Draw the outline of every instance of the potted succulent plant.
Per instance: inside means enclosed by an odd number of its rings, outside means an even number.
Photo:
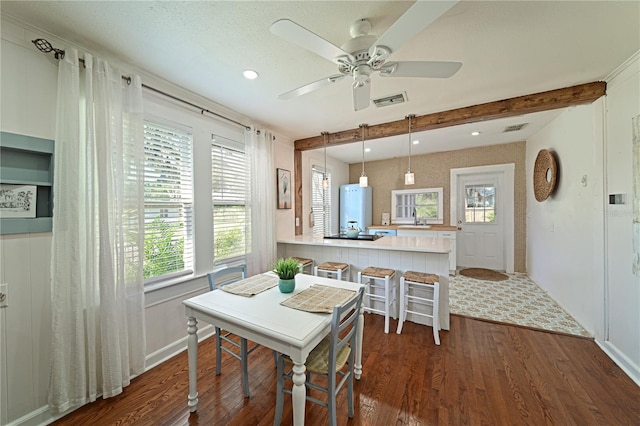
[[[290,258],[282,258],[278,260],[274,266],[273,272],[280,278],[279,283],[279,288],[282,293],[291,293],[295,288],[295,276],[299,271],[299,264],[297,260]]]

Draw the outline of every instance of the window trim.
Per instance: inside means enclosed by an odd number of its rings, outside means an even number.
[[[444,194],[442,186],[438,188],[423,188],[400,190],[392,190],[391,199],[392,203],[391,220],[392,224],[414,224],[414,217],[398,216],[397,213],[397,196],[402,195],[414,195],[426,193],[437,193],[437,208],[438,214],[437,218],[425,219],[426,224],[444,224],[444,209],[443,196]],[[413,205],[415,205],[415,196],[414,201]]]

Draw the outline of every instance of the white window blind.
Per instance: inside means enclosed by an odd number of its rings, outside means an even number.
[[[244,257],[247,253],[247,244],[251,237],[247,211],[247,183],[249,179],[246,154],[241,150],[218,144],[212,143],[212,190],[214,241],[214,264]],[[216,141],[222,138],[216,137]]]
[[[185,274],[191,273],[193,269],[193,216],[192,135],[184,130],[145,120],[144,133],[145,171],[144,190],[145,227],[143,271],[145,279],[150,282]]]
[[[328,190],[323,190],[322,185],[324,174],[322,170],[316,166],[313,166],[311,179],[312,187],[311,189],[312,215],[314,223],[313,230],[313,236],[323,236],[331,234],[331,175],[327,170],[326,174],[330,184]]]

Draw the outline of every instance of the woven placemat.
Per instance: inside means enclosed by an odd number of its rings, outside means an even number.
[[[507,280],[509,277],[506,275],[496,271],[488,269],[482,268],[467,268],[459,271],[460,274],[468,277],[480,280],[495,281],[500,281]]]
[[[278,277],[269,275],[258,275],[230,284],[220,287],[224,291],[230,293],[247,297],[253,296],[278,285]]]
[[[328,286],[318,284],[314,284],[309,288],[298,293],[281,302],[281,305],[292,308],[309,312],[322,313],[332,313],[335,306],[341,306],[355,296],[356,292],[349,290]]]

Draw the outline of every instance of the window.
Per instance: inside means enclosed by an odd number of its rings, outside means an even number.
[[[143,276],[148,283],[161,279],[193,273],[193,220],[192,135],[186,131],[170,126],[145,120],[144,129],[144,247]]]
[[[237,142],[215,136],[211,151],[212,167],[212,192],[214,237],[214,263],[217,264],[237,258],[244,257],[247,253],[246,243],[250,241],[250,220],[247,216],[247,203],[250,198],[247,195],[249,179],[246,154]]]
[[[495,223],[495,185],[491,184],[471,184],[465,186],[465,223]]]
[[[313,227],[313,236],[323,236],[331,234],[331,175],[328,171],[326,172],[329,183],[329,189],[323,191],[322,182],[324,175],[323,170],[313,165],[312,170],[311,182],[312,186],[311,191],[311,200],[312,216],[314,224]]]
[[[392,191],[392,223],[397,224],[443,224],[443,188],[421,188],[423,189],[397,190]]]

